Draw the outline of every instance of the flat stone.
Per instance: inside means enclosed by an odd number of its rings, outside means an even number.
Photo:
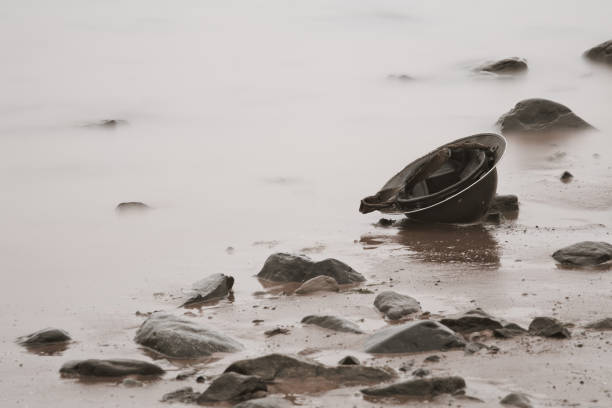
[[[522,393],[510,393],[503,398],[500,402],[501,404],[508,405],[519,408],[532,408],[531,402],[527,395]]]
[[[398,320],[413,313],[417,313],[421,311],[421,307],[418,301],[414,298],[391,291],[384,291],[377,295],[374,301],[374,306],[380,311],[385,314],[386,317],[391,320]]]
[[[456,333],[447,327],[435,321],[426,320],[422,320],[392,327],[384,329],[376,333],[369,338],[366,343],[366,351],[370,353],[404,353],[451,349],[465,347],[465,342]]]
[[[425,398],[430,398],[442,394],[454,394],[465,389],[466,384],[464,378],[453,376],[455,377],[441,377],[423,378],[406,381],[386,386],[384,386],[362,389],[361,392],[370,396],[390,397],[397,396],[407,396]]]
[[[209,402],[230,401],[241,401],[251,399],[255,394],[262,392],[267,392],[267,385],[262,379],[256,376],[248,375],[243,375],[233,372],[226,372],[214,380],[208,388],[198,397],[197,402],[200,404]]]
[[[334,316],[326,315],[319,316],[311,315],[303,318],[301,322],[303,324],[311,324],[319,326],[328,329],[343,332],[348,332],[360,334],[363,333],[358,325],[346,319]]]
[[[348,355],[350,356],[346,356],[339,361],[338,364],[341,365],[359,365],[361,364],[359,360],[356,357],[352,356]]]
[[[150,209],[151,208],[147,205],[141,202],[122,202],[117,205],[116,210],[116,211],[121,212],[134,212],[146,210]]]
[[[71,338],[67,332],[63,330],[54,328],[47,328],[18,338],[16,342],[24,346],[32,347],[67,342],[71,340]]]
[[[598,320],[591,323],[585,326],[585,327],[589,329],[604,330],[612,330],[612,318],[604,318],[599,320]]]
[[[588,50],[584,54],[584,56],[592,61],[612,65],[612,40],[608,40]]]
[[[485,64],[479,67],[478,70],[481,71],[500,74],[512,74],[521,73],[527,71],[528,67],[527,62],[523,59],[516,57],[512,57],[510,58],[506,58],[493,62]]]
[[[290,408],[295,406],[283,398],[271,396],[270,397],[260,398],[242,402],[234,406],[233,408]]]
[[[610,261],[612,258],[612,245],[606,242],[583,241],[555,251],[552,256],[556,261],[563,265],[575,267],[594,266],[600,265]]]
[[[440,320],[441,323],[452,330],[462,333],[470,333],[485,330],[494,330],[503,328],[503,325],[500,320],[493,317],[479,308],[477,308],[458,315],[457,316],[445,318]]]
[[[61,375],[67,377],[122,377],[130,375],[147,376],[161,376],[165,371],[157,365],[143,361],[126,359],[110,359],[106,360],[94,359],[76,360],[65,363],[60,369]]]
[[[234,278],[220,273],[217,273],[209,276],[193,284],[192,289],[187,294],[187,300],[182,305],[183,307],[220,299],[225,297],[230,293],[234,283]]]
[[[186,387],[164,394],[160,402],[175,403],[180,403],[187,404],[196,403],[198,398],[202,393],[194,392],[192,387]]]
[[[374,367],[369,367],[361,365],[343,365],[335,367],[326,366],[320,363],[301,357],[278,354],[271,354],[262,357],[238,361],[231,364],[225,371],[240,373],[246,375],[255,375],[261,377],[264,381],[283,380],[310,381],[323,379],[331,382],[337,387],[344,385],[354,385],[383,382],[392,379],[395,375],[392,370]]]
[[[240,343],[233,339],[188,319],[182,318],[163,312],[158,312],[151,315],[138,329],[135,339],[136,343],[149,348],[167,357],[188,359],[205,357],[217,352],[235,352],[244,348]]]
[[[562,323],[556,319],[549,317],[536,317],[530,324],[528,330],[529,334],[543,337],[562,338],[570,338],[571,335],[568,329],[564,327]]]
[[[334,278],[338,284],[347,284],[361,282],[365,281],[365,277],[342,262],[335,259],[327,259],[317,262],[312,261],[309,257],[302,255],[294,255],[283,253],[277,253],[268,257],[262,269],[258,274],[258,278],[275,282],[304,282],[318,276],[328,276]]]
[[[574,113],[567,107],[561,104],[547,99],[534,98],[520,101],[508,112],[500,117],[497,123],[501,128],[502,132],[536,132],[562,130],[576,130],[592,128],[592,126]]]
[[[327,276],[318,276],[304,282],[295,292],[297,294],[307,294],[316,292],[320,291],[339,292],[339,286],[335,279],[331,277]]]

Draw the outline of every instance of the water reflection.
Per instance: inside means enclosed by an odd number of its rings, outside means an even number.
[[[500,263],[500,252],[499,245],[487,226],[482,224],[466,225],[434,224],[419,223],[406,220],[399,223],[396,235],[372,235],[362,236],[360,241],[366,250],[388,244],[398,244],[412,252],[411,257],[421,261],[441,263],[457,263],[472,264],[490,267],[498,267]]]

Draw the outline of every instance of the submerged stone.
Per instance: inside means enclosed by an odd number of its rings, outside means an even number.
[[[531,402],[527,395],[523,393],[510,393],[503,398],[500,403],[504,405],[508,405],[519,408],[532,408]]]
[[[180,403],[187,404],[196,403],[198,398],[202,393],[194,392],[192,387],[186,387],[164,394],[160,402],[175,403]]]
[[[603,264],[612,260],[612,245],[606,242],[583,241],[558,250],[551,256],[562,265],[579,267],[590,266],[595,266]]]
[[[503,328],[503,326],[499,319],[497,319],[485,312],[481,309],[477,308],[453,317],[448,317],[440,320],[440,323],[457,332],[464,333],[470,333],[485,330],[494,330]]]
[[[297,294],[307,294],[316,292],[320,291],[339,292],[339,286],[335,279],[331,277],[327,276],[318,276],[304,282],[295,292]]]
[[[216,300],[225,297],[230,293],[234,283],[234,278],[220,273],[217,273],[209,276],[193,284],[192,288],[187,295],[188,299],[184,302],[182,306],[189,306],[209,301]]]
[[[421,311],[421,306],[417,300],[409,296],[403,295],[393,291],[385,291],[377,295],[374,301],[374,306],[380,311],[385,314],[386,317],[391,320],[397,320],[411,314],[416,313]]]
[[[334,316],[326,315],[317,316],[313,315],[303,317],[301,323],[306,324],[311,324],[328,329],[343,332],[348,332],[360,334],[363,333],[358,325],[346,319]]]
[[[359,360],[356,357],[352,356],[348,355],[350,356],[346,356],[339,361],[338,364],[341,365],[359,365],[361,364]]]
[[[159,376],[163,374],[165,370],[154,364],[138,360],[124,359],[108,359],[106,360],[92,359],[86,360],[77,360],[68,362],[63,365],[60,370],[61,375],[67,377],[121,377],[130,375],[147,376]]]
[[[513,74],[525,72],[528,68],[526,60],[515,57],[506,58],[493,62],[485,64],[479,67],[478,70],[481,71],[500,74]]]
[[[546,99],[534,98],[520,101],[511,110],[500,117],[497,123],[501,128],[502,132],[534,132],[564,130],[576,130],[592,128],[591,125],[579,117],[567,107],[559,103]]]
[[[366,352],[373,353],[405,353],[438,350],[443,350],[464,347],[466,343],[456,333],[447,327],[437,322],[428,320],[422,320],[384,329],[376,333],[369,338],[366,343]]]
[[[370,396],[388,397],[399,396],[405,396],[425,398],[430,398],[442,394],[454,394],[465,389],[466,384],[464,378],[453,376],[455,377],[441,377],[423,378],[406,381],[386,386],[377,387],[362,389],[361,392]]]
[[[593,61],[610,65],[612,65],[612,40],[608,40],[586,51],[584,54],[585,57]]]
[[[309,257],[302,255],[294,255],[283,253],[277,253],[268,257],[262,269],[258,274],[258,278],[276,282],[304,282],[318,276],[328,276],[334,278],[338,284],[346,284],[362,282],[366,279],[359,273],[344,263],[335,259],[326,259],[322,261],[314,262]]]
[[[604,330],[612,330],[612,318],[607,317],[609,318],[604,318],[591,323],[585,326],[585,327],[589,329]]]
[[[209,402],[232,401],[241,401],[250,399],[261,393],[265,394],[267,391],[267,385],[262,379],[256,376],[247,375],[243,375],[233,372],[226,372],[214,380],[208,388],[197,398],[197,403],[202,404]]]
[[[117,205],[116,210],[117,212],[121,212],[125,213],[130,212],[135,212],[142,211],[150,209],[151,208],[147,205],[141,202],[122,202]]]
[[[556,319],[549,317],[536,317],[530,324],[528,330],[530,334],[543,337],[562,338],[570,338],[571,335],[568,329],[564,327],[562,323]]]
[[[499,212],[503,214],[515,212],[519,212],[519,206],[518,197],[515,195],[496,195],[491,203],[489,210],[491,212]]]
[[[32,347],[41,346],[60,343],[67,342],[71,340],[71,338],[67,332],[63,330],[54,328],[47,328],[18,338],[16,342],[23,346]]]

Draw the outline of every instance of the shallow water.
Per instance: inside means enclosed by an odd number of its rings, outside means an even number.
[[[421,274],[434,272],[478,290],[512,281],[518,258],[534,271],[534,287],[547,284],[552,266],[548,255],[557,248],[582,239],[610,240],[611,210],[612,71],[582,60],[581,52],[609,38],[610,3],[606,1],[486,2],[324,1],[213,1],[53,2],[4,0],[0,5],[0,43],[4,57],[0,69],[0,209],[3,233],[0,240],[0,399],[2,405],[41,406],[43,402],[81,399],[81,406],[97,406],[97,387],[82,389],[60,381],[56,371],[65,359],[96,355],[142,357],[131,337],[140,320],[134,313],[175,307],[172,297],[209,273],[220,272],[236,276],[235,307],[249,307],[260,300],[252,294],[263,287],[253,278],[269,254],[278,251],[308,251],[313,258],[334,257],[344,260],[375,282],[389,263],[400,262],[408,285]],[[545,142],[509,138],[508,151],[500,166],[499,192],[520,195],[520,217],[508,226],[474,226],[477,237],[465,249],[424,232],[422,240],[409,232],[373,228],[378,214],[358,214],[359,199],[373,193],[402,166],[445,142],[475,133],[496,131],[495,120],[520,100],[540,96],[566,104],[599,131]],[[16,337],[50,325],[66,329],[79,341],[58,357],[31,356],[12,343]],[[474,74],[471,69],[484,61],[514,55],[528,59],[529,73],[513,79]],[[425,299],[435,311],[459,309],[452,288]],[[142,215],[118,216],[113,208],[122,201],[143,201],[153,208]],[[501,300],[498,309],[524,320],[547,302],[523,308]],[[105,119],[127,120],[113,129],[87,126]],[[236,334],[258,351],[265,347],[248,333]],[[557,180],[564,169],[574,173],[574,181],[566,186]],[[574,285],[570,273],[559,280],[559,292]],[[116,399],[124,405],[138,404],[117,390]],[[367,239],[381,234],[387,237],[372,248]],[[394,74],[415,77],[407,82],[388,77]],[[149,404],[161,397],[161,390],[146,398]],[[604,282],[597,290],[609,289],[609,277]],[[302,317],[284,316],[288,324]],[[487,250],[472,258],[483,244]],[[478,269],[478,279],[466,273]]]

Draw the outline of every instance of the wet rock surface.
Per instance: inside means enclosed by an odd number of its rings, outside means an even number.
[[[465,342],[453,331],[447,327],[435,321],[424,320],[405,324],[381,330],[370,337],[366,343],[366,351],[370,353],[403,353],[451,349],[465,346]]]
[[[188,298],[181,306],[193,306],[198,304],[223,298],[230,294],[234,283],[234,278],[220,273],[217,273],[209,276],[193,284],[192,289],[187,294]]]
[[[497,123],[501,128],[502,132],[533,132],[588,129],[593,127],[591,125],[578,116],[567,107],[559,103],[545,99],[534,98],[520,101],[508,112],[500,117]]]
[[[335,279],[331,277],[327,276],[318,276],[304,282],[294,293],[303,295],[320,291],[337,292],[339,291],[339,286]]]
[[[369,396],[389,397],[398,396],[406,396],[426,398],[430,398],[442,394],[454,394],[465,389],[466,384],[464,379],[460,377],[433,377],[431,378],[424,378],[406,381],[386,386],[377,387],[362,389],[361,392]]]
[[[157,365],[143,361],[127,359],[108,359],[104,360],[96,359],[89,359],[87,360],[77,360],[66,362],[60,369],[61,376],[68,377],[120,377],[132,375],[141,376],[161,376],[165,371]]]
[[[234,362],[224,371],[229,372],[235,372],[245,375],[256,375],[266,381],[281,380],[296,380],[303,381],[317,379],[322,379],[332,382],[337,386],[352,384],[364,384],[388,381],[395,376],[392,370],[360,365],[345,365],[334,367],[326,366],[320,363],[301,357],[278,354],[271,354],[262,357]]]
[[[596,266],[609,262],[612,258],[612,245],[606,242],[584,241],[560,249],[554,252],[552,256],[556,261],[563,265],[575,267]]]
[[[510,393],[503,398],[500,402],[501,404],[519,408],[531,408],[533,407],[529,398],[526,394],[520,393]]]
[[[503,329],[503,326],[500,320],[493,317],[479,308],[477,308],[453,317],[444,318],[439,321],[441,323],[452,330],[462,333],[470,333],[485,330]]]
[[[391,291],[385,291],[377,295],[374,301],[374,306],[380,311],[386,315],[384,316],[391,320],[397,320],[414,313],[421,312],[421,307],[418,301],[414,298]]]
[[[29,347],[35,347],[55,344],[59,343],[63,343],[71,341],[71,338],[67,332],[63,330],[55,328],[46,328],[28,335],[17,338],[17,343],[24,346]]]
[[[562,323],[556,319],[549,317],[536,317],[530,324],[528,330],[529,334],[537,336],[545,337],[558,338],[563,338],[567,339],[571,337],[571,335],[568,329],[564,327]]]
[[[135,339],[136,343],[149,348],[165,356],[176,358],[202,358],[216,352],[235,352],[242,349],[242,345],[235,340],[231,338],[199,324],[194,321],[179,317],[163,312],[158,312],[153,314],[141,325],[136,334]]]
[[[519,209],[519,203],[517,195],[496,195],[492,201],[491,206],[490,204],[489,212],[497,212],[505,215],[513,213],[518,213]]]
[[[270,397],[260,398],[242,402],[234,406],[233,408],[290,408],[295,406],[283,398],[277,397],[272,396]]]
[[[174,391],[164,394],[160,401],[170,403],[178,403],[187,404],[196,403],[198,398],[201,393],[195,392],[192,387],[185,387]]]
[[[355,333],[359,334],[363,333],[358,325],[346,319],[334,316],[328,315],[311,315],[303,318],[301,322],[303,324],[310,324],[335,331]]]
[[[294,255],[283,253],[278,253],[270,256],[266,261],[262,269],[258,274],[258,278],[275,282],[304,282],[318,276],[328,276],[334,278],[338,284],[347,284],[361,282],[365,281],[365,277],[344,263],[335,259],[327,259],[316,262],[312,261],[309,257],[302,255]]]
[[[147,205],[141,202],[122,202],[117,205],[115,210],[120,213],[125,213],[145,211],[151,208]]]
[[[197,398],[197,402],[201,404],[209,402],[230,401],[240,401],[250,399],[260,394],[266,395],[267,389],[267,385],[262,379],[256,376],[248,375],[243,375],[233,372],[227,372],[216,378],[206,390]]]
[[[608,317],[609,318],[604,318],[593,322],[585,326],[585,327],[589,329],[602,330],[612,330],[612,318]]]
[[[586,51],[584,54],[585,57],[593,61],[607,64],[612,66],[612,40],[609,40],[597,45],[594,47]]]
[[[512,57],[510,58],[506,58],[493,62],[485,64],[479,67],[478,71],[501,74],[514,74],[526,72],[528,68],[527,62],[523,59],[516,57]]]

